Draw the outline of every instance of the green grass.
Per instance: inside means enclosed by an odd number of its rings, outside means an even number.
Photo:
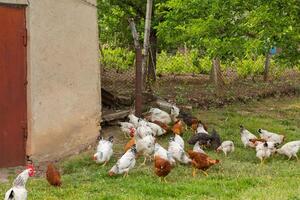
[[[192,170],[190,166],[177,165],[167,177],[169,183],[160,183],[154,173],[152,164],[139,168],[142,158],[138,159],[137,165],[130,173],[129,177],[125,179],[120,176],[111,178],[107,175],[108,171],[113,165],[120,154],[123,144],[116,144],[118,156],[114,157],[106,167],[102,167],[94,163],[91,159],[91,152],[86,152],[63,161],[60,165],[64,172],[63,179],[63,186],[59,188],[50,187],[44,178],[36,178],[29,180],[27,186],[29,193],[29,199],[115,199],[257,199],[261,200],[288,199],[295,200],[300,198],[300,163],[293,160],[289,161],[281,155],[276,155],[269,159],[264,166],[260,166],[254,150],[244,148],[240,140],[239,125],[242,124],[255,134],[258,127],[286,135],[288,141],[300,139],[300,98],[285,98],[278,100],[267,100],[245,104],[236,104],[220,109],[214,109],[207,111],[192,111],[208,124],[210,131],[214,126],[221,135],[224,140],[233,140],[237,150],[226,158],[220,154],[208,150],[210,157],[221,159],[221,163],[211,168],[207,178],[199,172],[195,178],[191,177]],[[0,187],[0,193],[3,194],[11,185],[3,183]],[[168,136],[157,140],[166,147]],[[188,139],[191,133],[185,133],[184,139]],[[191,148],[186,143],[186,149]],[[118,141],[123,139],[121,134]]]

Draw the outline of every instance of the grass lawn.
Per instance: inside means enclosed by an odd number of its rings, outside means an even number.
[[[276,100],[271,99],[245,104],[236,104],[220,109],[213,109],[206,111],[194,110],[195,115],[207,123],[210,131],[214,126],[224,140],[231,140],[235,143],[236,151],[225,158],[223,154],[217,154],[211,151],[207,151],[211,157],[220,159],[221,163],[211,168],[208,177],[199,172],[193,179],[191,166],[177,165],[167,177],[168,183],[160,183],[158,177],[153,173],[153,163],[138,168],[143,159],[139,157],[136,167],[129,173],[129,177],[125,179],[121,176],[110,178],[107,171],[112,167],[123,148],[123,134],[118,137],[115,146],[115,150],[117,154],[105,168],[94,163],[91,159],[91,152],[86,152],[63,161],[60,165],[64,172],[63,178],[63,187],[55,188],[48,185],[44,178],[35,178],[28,181],[27,188],[29,192],[29,199],[49,200],[54,199],[157,199],[251,199],[267,200],[284,199],[300,200],[300,163],[295,160],[287,161],[286,157],[277,154],[270,159],[261,167],[253,149],[245,149],[242,145],[239,132],[239,125],[243,124],[247,129],[256,134],[258,127],[286,135],[286,141],[300,140],[300,98],[284,98]],[[4,194],[11,184],[0,184],[0,194]],[[169,136],[157,139],[166,148]],[[191,133],[184,133],[184,139],[188,139]],[[185,149],[192,148],[187,143]],[[11,181],[16,177],[11,176]]]

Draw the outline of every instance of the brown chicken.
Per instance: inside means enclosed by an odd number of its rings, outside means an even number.
[[[152,122],[158,125],[162,128],[167,132],[171,131],[170,130],[170,127],[166,124],[162,122],[158,121],[154,121]]]
[[[133,138],[135,137],[131,138],[127,144],[126,144],[124,148],[125,152],[127,152],[130,148],[131,150],[131,148],[135,143],[135,139]]]
[[[199,119],[191,119],[191,126],[192,130],[196,131],[197,128],[199,123],[198,120]]]
[[[268,142],[264,139],[260,138],[258,139],[249,139],[249,142],[253,143],[256,147],[257,142]]]
[[[173,126],[172,128],[172,132],[175,134],[180,135],[183,133],[184,129],[184,125],[182,121],[181,120],[177,120]]]
[[[155,170],[155,174],[160,177],[161,182],[162,180],[163,179],[166,183],[167,181],[166,182],[166,177],[171,171],[172,167],[170,162],[169,161],[162,158],[158,156],[155,156],[154,161]]]
[[[47,167],[46,176],[46,178],[50,185],[58,187],[59,185],[60,187],[62,183],[61,181],[61,177],[59,172],[52,163],[49,163]]]
[[[193,177],[196,176],[196,168],[200,170],[207,176],[208,176],[207,172],[205,171],[208,169],[212,166],[220,162],[219,161],[219,160],[212,159],[205,154],[197,152],[190,150],[189,149],[188,153],[190,157],[192,160],[193,171],[192,175]]]

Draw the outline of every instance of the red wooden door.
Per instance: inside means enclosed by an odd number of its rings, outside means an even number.
[[[27,127],[26,96],[26,30],[25,19],[25,8],[21,7],[0,5],[0,167],[5,167],[23,165],[25,164],[26,139],[25,139]]]

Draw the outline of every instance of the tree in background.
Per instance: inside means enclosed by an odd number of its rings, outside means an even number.
[[[249,10],[245,13],[246,17],[243,26],[244,32],[248,39],[247,46],[245,48],[255,52],[257,54],[265,54],[265,61],[264,80],[267,81],[269,76],[269,68],[271,56],[270,49],[282,49],[282,51],[275,56],[276,60],[282,65],[290,65],[290,67],[299,64],[300,55],[298,49],[300,42],[300,28],[299,24],[300,16],[300,2],[297,0],[274,0],[270,1],[264,0],[257,0],[253,1],[249,1]]]

